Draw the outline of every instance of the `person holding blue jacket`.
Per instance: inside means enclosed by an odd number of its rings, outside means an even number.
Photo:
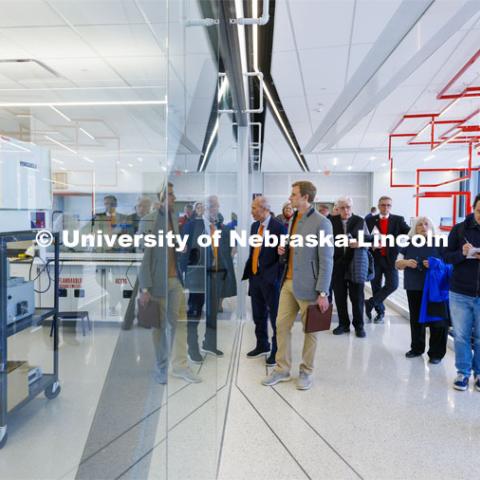
[[[404,287],[407,293],[410,316],[411,340],[411,348],[405,355],[408,359],[424,355],[426,344],[426,326],[430,326],[430,334],[428,355],[430,364],[439,364],[446,353],[448,333],[448,320],[440,320],[426,324],[421,322],[422,297],[429,292],[424,293],[427,270],[430,266],[428,257],[434,257],[440,260],[442,252],[440,248],[433,246],[415,246],[411,241],[409,245],[400,249],[395,265],[398,270],[404,270]],[[416,235],[427,236],[429,231],[435,235],[433,223],[428,217],[417,217],[413,222],[413,226],[408,234],[410,238]]]
[[[474,388],[480,392],[480,252],[480,194],[475,197],[473,205],[474,212],[468,215],[464,221],[454,226],[449,235],[447,248],[444,254],[444,260],[453,265],[453,272],[450,284],[449,300],[454,334],[455,364],[458,373],[453,385],[456,390],[464,391],[468,389],[470,377],[473,369],[474,377]],[[472,352],[472,335],[473,337],[473,355]]]

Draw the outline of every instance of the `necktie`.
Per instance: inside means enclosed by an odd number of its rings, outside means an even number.
[[[259,247],[255,247],[253,251],[252,262],[252,271],[254,275],[256,275],[258,271],[258,263],[261,247],[260,245]],[[261,224],[258,230],[257,234],[259,235],[263,235],[263,231],[264,229],[263,224]]]
[[[212,245],[214,260],[215,266],[218,267],[218,247],[215,246],[213,242],[214,237],[213,236],[216,229],[214,224],[210,224],[210,233],[212,240]]]

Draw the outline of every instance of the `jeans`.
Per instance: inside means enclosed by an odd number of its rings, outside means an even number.
[[[455,363],[457,371],[463,375],[470,376],[473,367],[474,375],[480,375],[480,298],[449,292],[450,307],[454,334],[455,358]],[[472,334],[473,336],[473,356],[472,353]]]

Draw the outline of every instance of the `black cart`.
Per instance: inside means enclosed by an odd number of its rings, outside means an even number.
[[[60,387],[58,373],[59,366],[58,345],[58,317],[59,257],[59,251],[60,241],[58,233],[53,233],[54,258],[53,262],[54,278],[53,282],[54,292],[54,303],[53,308],[36,308],[34,314],[7,324],[8,317],[7,306],[7,291],[8,269],[7,244],[11,242],[35,240],[37,235],[37,231],[16,232],[0,233],[0,449],[6,444],[8,435],[7,424],[8,416],[23,406],[43,391],[48,399],[56,398],[60,392]],[[50,336],[53,342],[53,372],[43,374],[28,386],[28,396],[10,410],[8,410],[7,399],[8,379],[7,362],[8,358],[7,341],[9,337],[29,328],[42,325],[47,320],[51,320],[51,331]]]

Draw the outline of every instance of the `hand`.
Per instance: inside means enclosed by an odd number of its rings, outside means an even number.
[[[418,265],[417,261],[413,259],[409,259],[405,261],[405,266],[408,268],[416,269]]]
[[[277,252],[278,250],[278,254],[281,256],[284,255],[286,250],[285,247],[279,246]]]
[[[150,302],[151,298],[152,298],[150,293],[147,291],[143,292],[142,292],[139,299],[141,305],[144,307]]]
[[[427,268],[428,270],[429,266],[429,261],[427,260],[423,260],[423,264],[424,268]]]
[[[352,248],[359,248],[359,244],[357,240],[351,240],[349,243],[349,247]]]
[[[329,306],[329,302],[328,297],[323,297],[319,295],[316,302],[319,307],[319,308],[322,313],[326,312]]]
[[[462,250],[462,254],[465,256],[467,256],[470,249],[473,248],[473,245],[467,242],[467,243],[463,245]]]

